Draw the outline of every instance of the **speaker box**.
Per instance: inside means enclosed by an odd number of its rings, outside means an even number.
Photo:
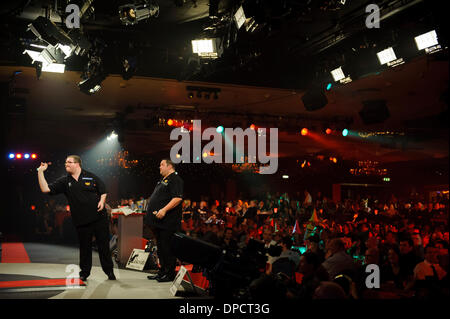
[[[175,233],[172,238],[170,245],[173,253],[179,260],[208,268],[214,267],[217,263],[221,255],[222,251],[220,247],[201,240],[190,237],[182,233]]]
[[[309,111],[314,111],[323,108],[328,102],[326,96],[322,90],[314,88],[309,90],[302,96],[302,100],[306,110]]]
[[[363,103],[363,107],[359,114],[365,125],[381,123],[387,119],[390,115],[388,108],[386,105],[386,100],[367,100],[362,102]]]

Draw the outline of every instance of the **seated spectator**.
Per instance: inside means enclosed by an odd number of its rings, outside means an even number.
[[[228,227],[225,230],[223,238],[221,238],[220,245],[223,249],[234,251],[238,249],[237,241],[233,238],[233,229]]]
[[[327,244],[326,250],[325,260],[322,264],[329,274],[330,278],[334,278],[336,275],[344,273],[345,271],[352,272],[355,270],[355,265],[352,258],[345,251],[345,247],[343,243],[339,238],[331,239]]]
[[[443,280],[448,274],[440,266],[438,262],[438,249],[433,242],[425,248],[425,260],[417,264],[414,269],[414,288],[416,292],[416,297],[421,299],[424,298],[434,298],[443,296]]]
[[[413,249],[413,242],[411,238],[409,238],[411,237],[401,238],[399,247],[400,249],[400,266],[407,276],[408,276],[412,277],[414,268],[418,263],[422,261],[419,256],[416,255]]]
[[[306,248],[306,252],[310,252],[316,254],[318,257],[321,264],[325,259],[325,254],[321,248],[320,250],[319,242],[320,244],[320,240],[319,235],[315,234],[310,236],[305,240]]]
[[[322,267],[317,255],[311,252],[306,252],[300,257],[298,269],[298,272],[303,275],[300,286],[299,284],[292,293],[296,298],[305,299],[312,299],[313,294],[315,289],[317,288],[321,281],[326,281],[329,277],[327,271]]]
[[[281,248],[281,252],[280,256],[272,258],[267,271],[268,275],[272,272],[276,274],[279,272],[283,272],[287,276],[292,279],[297,268],[299,263],[300,257],[299,253],[295,251],[291,250],[292,246],[292,239],[288,236],[284,236],[280,244]]]
[[[354,276],[354,280],[349,282],[349,287],[343,286],[344,289],[348,295],[355,299],[364,298],[371,289],[368,289],[366,285],[366,279],[368,274],[366,270],[367,265],[376,264],[374,265],[380,266],[380,257],[378,249],[373,247],[367,249],[365,253],[364,261],[356,270]],[[346,283],[345,279],[343,283]]]
[[[401,272],[400,263],[400,251],[396,246],[392,246],[388,252],[387,259],[386,263],[382,265],[381,270],[381,283],[382,287],[385,286],[388,290],[389,288],[404,289],[405,288],[406,280],[406,274]]]

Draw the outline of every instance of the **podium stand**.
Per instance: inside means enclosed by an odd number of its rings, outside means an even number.
[[[117,244],[119,261],[120,265],[125,265],[127,262],[133,249],[142,247],[143,220],[144,214],[139,214],[135,213],[127,216],[123,214],[118,214],[118,246]]]

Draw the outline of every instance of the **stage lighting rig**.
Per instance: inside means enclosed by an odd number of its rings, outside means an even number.
[[[24,54],[27,53],[30,57],[33,63],[37,62],[37,66],[40,71],[49,72],[58,72],[63,73],[65,68],[65,62],[72,54],[79,55],[84,55],[91,47],[91,43],[81,34],[79,30],[74,29],[67,33],[47,18],[40,16],[28,25],[27,31],[31,31],[35,35],[37,39],[24,42],[25,47]]]
[[[133,25],[139,23],[140,21],[149,19],[151,17],[159,17],[159,6],[156,2],[149,0],[143,0],[141,1],[136,1],[133,3],[123,5],[119,7],[119,16],[122,24],[127,25]]]

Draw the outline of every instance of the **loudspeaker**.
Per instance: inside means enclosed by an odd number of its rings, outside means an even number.
[[[386,105],[386,100],[367,100],[362,102],[363,103],[363,107],[359,114],[365,125],[381,123],[387,119],[390,115],[389,111]]]
[[[215,266],[219,260],[221,256],[222,251],[220,247],[201,240],[190,237],[182,233],[175,233],[172,238],[170,244],[173,254],[181,261],[190,263],[201,266],[207,268],[211,268]]]
[[[302,100],[306,110],[309,111],[314,111],[323,108],[328,102],[328,101],[324,93],[321,89],[314,88],[309,90],[302,96]]]

